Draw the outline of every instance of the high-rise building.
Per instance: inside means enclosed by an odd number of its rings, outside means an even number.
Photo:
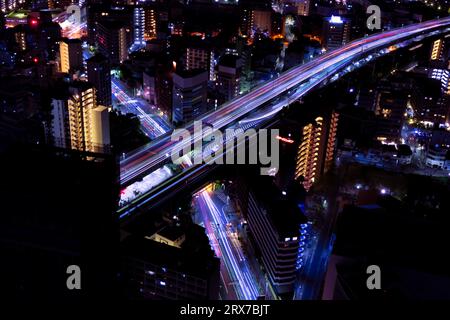
[[[434,68],[429,71],[429,77],[433,79],[439,80],[441,83],[441,89],[444,94],[450,94],[450,84],[449,79],[450,81],[449,75],[450,77],[450,71],[445,69],[440,69]]]
[[[111,68],[110,63],[108,58],[101,54],[96,54],[96,55],[87,60],[87,69],[88,81],[93,84],[96,89],[97,104],[104,106],[111,106],[112,104],[111,74]]]
[[[241,61],[240,66],[241,64],[241,87],[240,91],[245,92],[243,93],[250,91],[252,84],[253,73],[251,68],[252,52],[251,46],[247,45],[244,38],[240,37],[237,39],[236,50],[238,55]]]
[[[330,51],[338,48],[344,45],[349,42],[350,36],[350,21],[339,16],[333,16],[325,18],[323,26],[323,44],[326,50]]]
[[[432,44],[432,46],[430,56],[430,61],[440,60],[443,56],[444,48],[444,40],[442,39],[436,39]]]
[[[206,46],[198,45],[187,46],[183,55],[183,66],[185,70],[189,70],[202,69],[208,71],[210,81],[213,81],[215,77],[214,68],[215,64],[214,63],[214,53],[211,49]]]
[[[110,140],[109,123],[109,116],[107,107],[97,105],[96,100],[96,89],[89,83],[80,81],[71,83],[66,92],[59,93],[51,100],[53,121],[52,121],[51,132],[55,145],[60,147],[93,152],[104,153],[109,151]]]
[[[252,37],[255,31],[262,32],[266,32],[271,35],[272,29],[272,11],[268,10],[250,9],[243,9],[241,13],[240,24],[240,31],[241,35],[248,37]]]
[[[27,50],[28,46],[26,37],[27,37],[26,27],[23,25],[17,25],[17,26],[13,28],[13,30],[14,40],[19,51],[23,51]]]
[[[241,35],[246,37],[250,37],[253,35],[253,31],[254,17],[253,10],[249,9],[242,9],[241,13],[240,30]]]
[[[240,94],[241,64],[241,60],[238,56],[234,55],[224,55],[220,60],[218,65],[217,84],[218,90],[220,97],[222,103],[232,99]]]
[[[185,52],[183,56],[185,70],[202,69],[207,70],[209,66],[210,56],[208,50],[201,48],[189,48],[189,47],[185,49]]]
[[[208,73],[203,70],[192,70],[188,71],[177,71],[173,77],[173,121],[179,123],[186,123],[191,121],[205,112],[207,108],[207,91]]]
[[[90,0],[87,9],[87,21],[88,43],[92,45],[98,45],[98,39],[97,35],[100,22],[106,27],[106,21],[112,22],[114,24],[118,24],[127,28],[128,31],[132,31],[133,23],[134,6],[116,6],[109,4],[109,5],[104,1]],[[130,36],[130,40],[132,43],[132,36]]]
[[[252,28],[257,31],[262,32],[266,32],[271,35],[272,29],[272,11],[268,10],[253,10],[253,23]]]
[[[58,54],[59,46],[59,42],[61,39],[61,28],[59,24],[55,22],[41,22],[38,28],[39,36],[39,48],[42,52],[44,58],[48,61],[56,59]]]
[[[134,8],[133,19],[133,27],[134,31],[133,44],[136,45],[145,45],[145,25],[146,27],[145,18],[145,11],[143,7],[136,7]]]
[[[123,23],[117,22],[106,21],[102,21],[97,23],[97,27],[96,34],[97,42],[100,53],[110,58],[110,62],[113,64],[118,64],[122,62],[128,58],[128,50],[127,29]]]
[[[148,70],[143,72],[143,97],[149,102],[154,105],[156,105],[156,78],[154,70]]]
[[[302,229],[306,220],[303,214],[295,202],[290,199],[285,193],[277,189],[270,178],[262,177],[250,182],[248,188],[242,187],[238,194],[239,201],[242,205],[244,213],[257,255],[261,258],[262,266],[271,286],[279,296],[283,298],[292,299],[292,295],[296,278],[296,272],[302,265],[302,256],[305,243],[302,237]]]
[[[303,177],[303,184],[305,189],[308,190],[319,177],[324,173],[329,170],[333,162],[336,142],[336,134],[338,122],[338,113],[333,111],[330,116],[319,116],[304,126],[302,130],[302,135],[301,142],[298,148],[295,175],[296,178]]]
[[[377,118],[376,137],[379,141],[392,141],[397,142],[400,137],[402,127],[404,119],[404,114],[407,108],[409,99],[408,96],[412,86],[402,87],[393,80],[391,83],[383,82],[378,85],[375,103],[375,114]]]
[[[68,39],[66,38],[61,40],[59,45],[60,55],[60,71],[66,73],[74,71],[79,70],[83,67],[83,60],[82,43],[80,39]]]
[[[295,5],[297,8],[297,14],[301,16],[309,16],[310,10],[310,6],[311,0],[295,0]]]
[[[168,61],[161,61],[157,63],[155,71],[155,104],[159,110],[161,110],[172,122],[173,110],[173,93],[173,75],[175,70],[173,62]]]
[[[144,29],[144,40],[148,41],[157,38],[157,13],[155,9],[150,7],[144,7],[144,16],[145,20]]]

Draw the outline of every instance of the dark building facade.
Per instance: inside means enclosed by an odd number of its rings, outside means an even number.
[[[87,154],[72,150],[66,151],[39,146],[21,145],[15,144],[0,155],[2,182],[0,186],[1,194],[9,199],[2,209],[5,215],[0,226],[0,250],[2,254],[0,296],[29,301],[55,301],[108,300],[117,294],[115,282],[117,270],[117,265],[114,256],[118,250],[118,227],[114,216],[118,200],[119,188],[115,182],[118,176],[118,167],[113,156],[95,155],[96,161],[86,161]],[[67,270],[70,265],[77,265],[81,271],[81,290],[68,290],[66,283],[69,276]],[[22,185],[23,179],[29,179],[28,184]]]
[[[110,63],[108,58],[101,54],[98,54],[87,60],[87,73],[89,82],[93,84],[97,91],[97,104],[104,106],[111,106],[112,104],[111,74],[111,68]]]
[[[109,59],[112,64],[118,64],[123,62],[128,58],[129,36],[130,30],[125,24],[118,21],[102,21],[97,23],[96,36],[96,43],[98,47],[100,53],[110,58]]]
[[[183,71],[174,74],[173,81],[173,121],[180,123],[186,123],[191,121],[205,112],[207,108],[207,89],[208,75],[207,71],[199,70],[192,70],[188,71]]]
[[[204,229],[193,224],[187,234],[180,230],[178,238],[176,242],[171,241],[170,234],[161,232],[158,237],[152,236],[139,237],[134,235],[130,236],[123,241],[121,247],[121,282],[124,287],[125,294],[132,299],[167,300],[203,300],[208,299],[213,300],[218,299],[219,285],[219,260],[215,258],[207,240]]]
[[[301,258],[301,225],[306,223],[306,219],[296,203],[290,197],[279,190],[268,177],[260,177],[250,182],[248,187],[241,187],[238,192],[239,204],[246,218],[249,233],[261,258],[263,267],[269,281],[279,296],[287,299],[292,298],[298,263]],[[239,184],[245,184],[242,180]]]

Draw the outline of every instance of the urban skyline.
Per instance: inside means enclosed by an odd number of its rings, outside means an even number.
[[[0,248],[7,262],[0,267],[2,296],[15,300],[83,301],[88,300],[156,301],[161,300],[206,302],[262,300],[269,309],[248,309],[246,314],[268,315],[273,300],[291,305],[299,300],[425,300],[450,298],[450,270],[440,258],[449,244],[445,230],[450,204],[450,6],[446,1],[198,0],[144,0],[76,1],[0,0],[0,153],[2,213]],[[189,309],[189,305],[177,315],[222,312],[217,309]],[[24,275],[30,262],[37,268]]]

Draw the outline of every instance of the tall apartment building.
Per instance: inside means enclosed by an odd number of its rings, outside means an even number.
[[[252,37],[255,31],[264,32],[268,32],[270,35],[272,31],[272,11],[268,10],[248,9],[242,9],[240,23],[240,30],[241,34],[247,37]]]
[[[146,22],[145,19],[145,11],[143,7],[136,7],[134,8],[133,17],[133,44],[136,45],[145,45],[145,40],[144,38]]]
[[[61,39],[61,28],[59,24],[55,22],[46,22],[44,21],[41,14],[41,19],[38,25],[39,34],[38,39],[38,43],[39,49],[44,52],[44,59],[50,61],[56,59],[58,55],[59,47],[59,42]]]
[[[117,64],[121,63],[128,58],[128,46],[127,27],[123,23],[117,22],[106,21],[102,21],[97,23],[96,37],[96,41],[98,46],[99,52],[108,57],[109,57],[111,64]]]
[[[390,82],[384,82],[379,84],[376,92],[375,109],[375,114],[377,119],[376,136],[379,141],[396,141],[400,139],[401,129],[403,124],[405,112],[408,104],[409,98],[408,99],[409,92],[412,88],[411,86],[403,87],[393,80]]]
[[[188,46],[185,50],[183,57],[183,65],[185,70],[189,70],[202,69],[207,71],[209,75],[209,80],[212,81],[215,79],[214,66],[215,68],[214,59],[214,52],[210,49],[205,46],[197,46]]]
[[[156,105],[156,77],[155,70],[147,70],[143,72],[143,97],[150,103],[154,105]]]
[[[301,229],[306,220],[298,206],[275,187],[270,178],[266,177],[258,178],[250,182],[249,190],[239,195],[240,202],[246,202],[243,206],[245,215],[250,233],[256,248],[257,253],[261,258],[264,270],[271,285],[279,296],[289,299],[294,287],[296,276],[296,271],[300,266],[304,243],[301,237]]]
[[[253,10],[253,29],[262,32],[268,32],[268,34],[271,34],[272,30],[272,11],[268,10]]]
[[[192,70],[188,71],[177,71],[173,77],[173,121],[180,123],[186,123],[191,121],[205,112],[207,108],[207,92],[208,72],[201,70]]]
[[[253,34],[254,17],[253,10],[249,9],[243,9],[241,10],[240,29],[240,34],[246,37],[251,37]]]
[[[69,39],[65,38],[60,41],[59,45],[60,61],[60,71],[66,73],[77,70],[81,69],[83,66],[83,60],[82,43],[80,39]]]
[[[156,39],[157,37],[157,13],[155,9],[150,7],[144,7],[144,17],[145,21],[144,28],[144,40],[148,41],[149,40]]]
[[[15,43],[19,51],[26,51],[29,47],[27,43],[27,31],[25,25],[17,25],[17,26],[13,28],[13,34]]]
[[[226,55],[221,58],[218,65],[217,84],[217,88],[219,93],[220,99],[220,103],[223,103],[227,101],[232,99],[240,94],[241,81],[242,61],[238,56],[229,54],[231,55]]]
[[[444,47],[444,39],[436,39],[432,44],[432,46],[430,54],[430,61],[432,61],[439,60],[443,58]]]
[[[136,45],[145,45],[145,42],[157,38],[157,14],[156,10],[152,7],[146,6],[141,6],[133,8],[133,28],[134,34],[133,43]]]
[[[333,16],[325,18],[323,25],[323,44],[325,48],[329,51],[336,49],[344,45],[349,42],[350,36],[350,21],[339,16]]]
[[[166,114],[168,118],[172,121],[173,113],[173,76],[175,71],[174,64],[169,61],[161,61],[157,63],[155,70],[155,104],[162,112]],[[151,79],[146,79],[150,81],[145,84],[151,86]]]
[[[319,177],[324,173],[329,170],[333,162],[336,142],[336,134],[339,116],[337,112],[333,111],[330,116],[318,116],[312,121],[303,126],[301,142],[298,148],[296,164],[295,177],[303,177],[303,185],[307,191]]]
[[[205,69],[205,70],[209,69],[210,54],[207,49],[199,48],[187,48],[185,49],[184,58],[184,66],[185,70],[201,69]]]
[[[112,104],[111,74],[111,66],[108,58],[101,54],[96,54],[96,55],[87,60],[87,69],[88,81],[93,84],[96,90],[97,105],[107,106],[111,106]]]
[[[97,105],[95,88],[89,82],[72,82],[67,89],[63,92],[56,93],[54,98],[51,100],[53,120],[52,118],[51,132],[55,145],[59,147],[84,151],[103,153],[108,152],[110,143],[109,120],[108,108]]]
[[[89,3],[87,10],[87,30],[88,36],[87,40],[90,45],[98,45],[98,34],[99,24],[103,24],[105,27],[105,22],[108,21],[116,24],[120,24],[127,27],[130,32],[133,26],[133,22],[134,6],[113,6],[109,5],[103,1],[91,0]],[[132,36],[130,36],[131,41]]]
[[[449,83],[450,77],[450,71],[446,69],[440,69],[434,68],[430,70],[429,71],[428,76],[433,79],[439,80],[441,83],[441,89],[444,94],[449,95],[450,93],[450,81]]]
[[[295,0],[295,5],[297,8],[297,14],[301,16],[309,16],[311,3],[311,0]]]

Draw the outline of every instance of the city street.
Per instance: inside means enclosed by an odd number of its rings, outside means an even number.
[[[195,198],[196,206],[205,227],[212,246],[217,256],[221,261],[221,279],[223,286],[222,298],[227,300],[234,299],[254,300],[261,295],[262,291],[254,276],[247,257],[245,256],[243,247],[237,236],[237,232],[231,228],[232,224],[223,209],[223,204],[212,195],[209,191],[203,190],[196,194]]]
[[[141,123],[141,127],[144,133],[152,139],[153,139],[167,132],[171,129],[170,125],[159,115],[157,113],[154,106],[150,106],[146,101],[140,98],[134,98],[129,95],[120,80],[113,78],[112,81],[112,91],[113,97],[116,101],[117,108],[123,113],[131,113],[137,115],[139,118]]]

